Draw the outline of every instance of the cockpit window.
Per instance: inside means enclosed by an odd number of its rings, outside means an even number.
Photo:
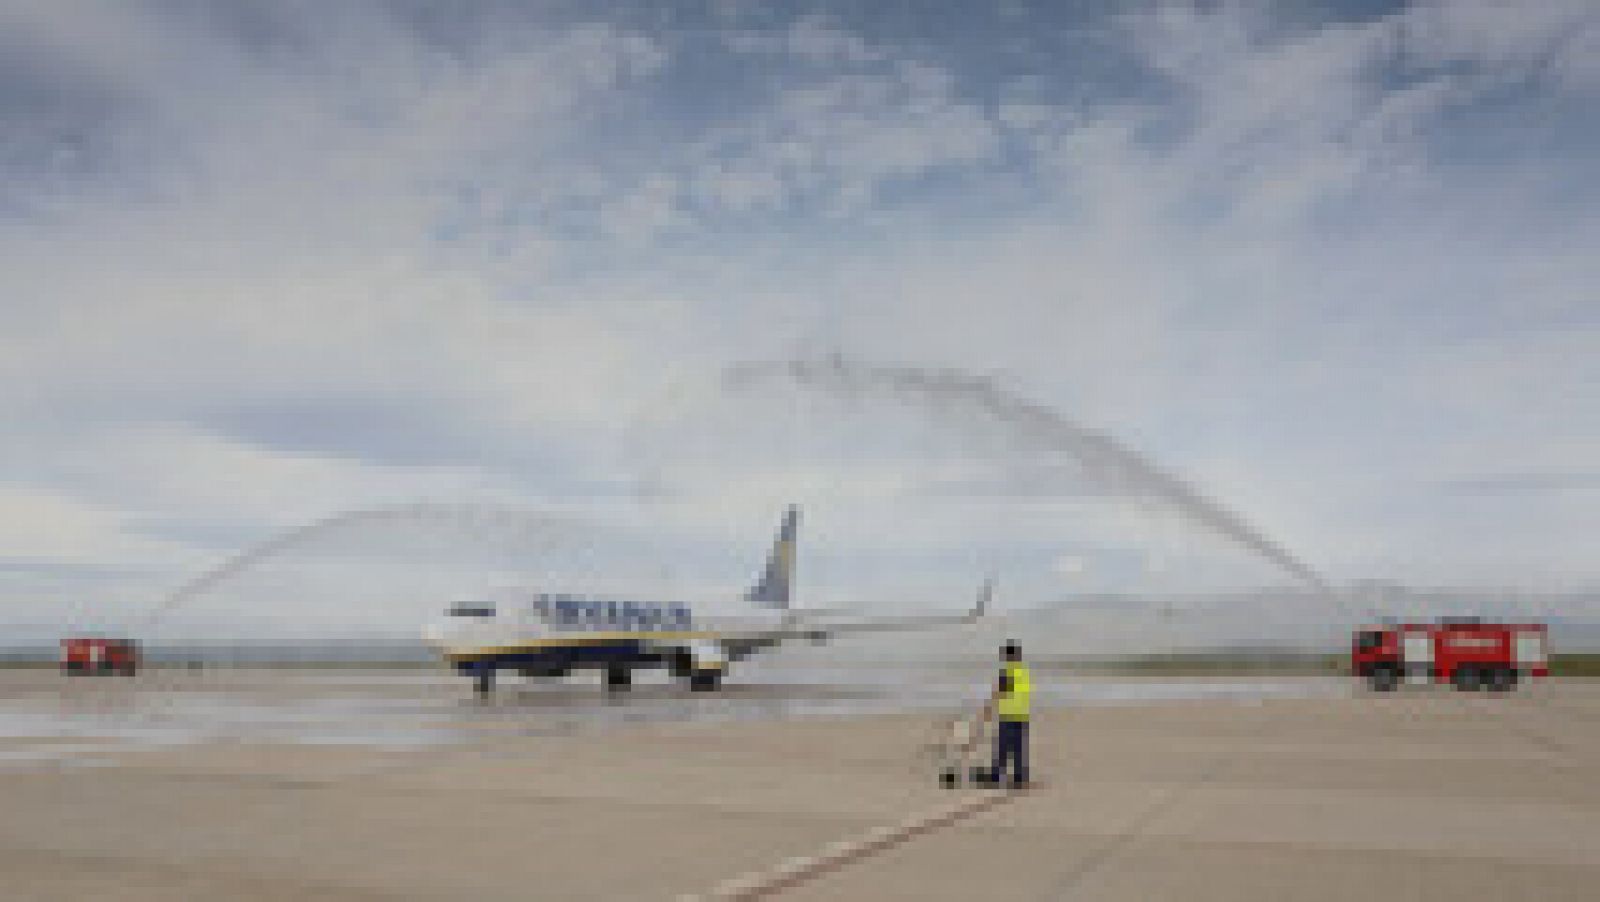
[[[458,617],[491,618],[495,617],[495,606],[479,603],[461,603],[452,606],[447,613],[451,616]]]

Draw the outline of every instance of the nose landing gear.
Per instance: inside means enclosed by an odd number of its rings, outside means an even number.
[[[480,698],[486,698],[492,694],[494,686],[495,674],[495,667],[491,664],[486,662],[475,665],[473,672],[475,693]]]

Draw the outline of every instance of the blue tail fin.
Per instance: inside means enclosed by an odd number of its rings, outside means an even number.
[[[791,505],[786,511],[778,534],[761,576],[757,583],[745,593],[745,599],[759,605],[781,609],[788,609],[790,603],[794,572],[796,539],[799,515],[799,508]]]

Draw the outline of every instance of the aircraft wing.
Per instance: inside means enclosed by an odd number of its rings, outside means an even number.
[[[749,644],[758,647],[770,646],[787,639],[808,639],[814,641],[823,641],[835,635],[863,632],[888,632],[973,623],[977,621],[987,613],[994,589],[993,580],[988,580],[982,586],[973,607],[966,612],[877,619],[860,619],[827,621],[806,618],[804,611],[796,611],[794,616],[779,627],[743,635],[725,637],[724,641],[730,644]]]

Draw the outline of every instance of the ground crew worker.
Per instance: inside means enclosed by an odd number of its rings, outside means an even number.
[[[985,709],[985,718],[998,715],[993,762],[989,777],[992,785],[1000,785],[1009,766],[1012,788],[1022,788],[1028,784],[1028,738],[1031,690],[1031,679],[1026,665],[1022,663],[1019,645],[1013,641],[1004,644],[1001,652],[1002,666],[996,687]]]

